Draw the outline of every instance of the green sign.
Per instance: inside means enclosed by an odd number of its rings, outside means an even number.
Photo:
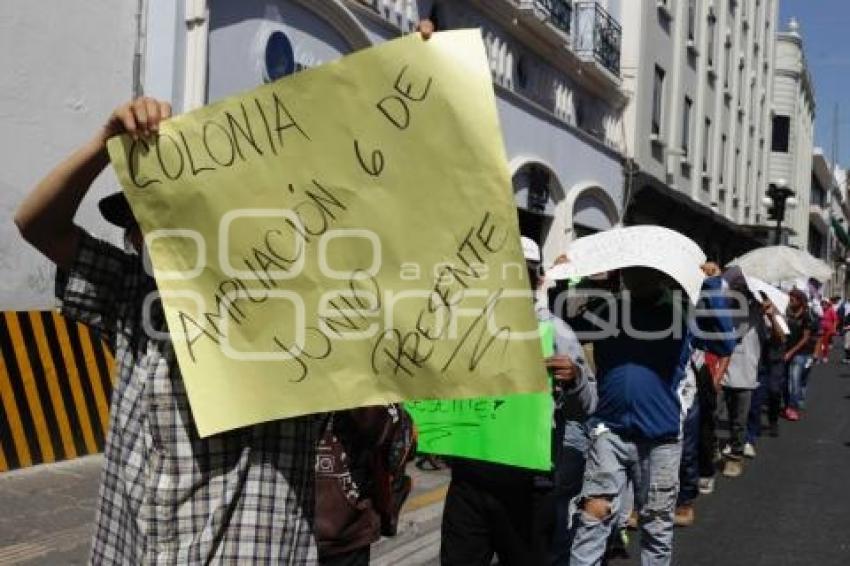
[[[449,456],[456,456],[539,470],[549,471],[551,467],[551,438],[553,411],[553,401],[550,393],[533,393],[471,399],[413,401],[405,404],[416,424],[419,434],[419,452]],[[549,321],[539,324],[544,358],[554,354],[554,327]]]

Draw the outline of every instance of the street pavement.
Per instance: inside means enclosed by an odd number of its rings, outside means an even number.
[[[676,530],[673,564],[687,566],[850,566],[850,365],[839,365],[837,352],[833,352],[833,363],[814,366],[810,377],[807,409],[802,420],[796,423],[781,421],[779,438],[761,437],[756,446],[757,458],[747,461],[743,476],[732,479],[718,476],[714,494],[698,498],[695,526]],[[611,561],[612,566],[638,565],[637,533],[631,533],[631,559]]]
[[[850,566],[850,367],[834,363],[814,368],[810,380],[808,409],[800,423],[782,421],[780,438],[760,438],[756,459],[747,462],[743,476],[735,479],[719,477],[714,494],[698,499],[696,525],[676,531],[674,564],[684,566]],[[101,457],[88,458],[0,475],[0,564],[85,564],[88,549]],[[448,481],[448,472],[420,472],[411,466],[415,487],[402,514],[399,535],[373,545],[372,563],[380,566],[438,564],[440,516]],[[612,566],[631,566],[639,563],[638,533],[631,533],[630,559],[611,561]]]

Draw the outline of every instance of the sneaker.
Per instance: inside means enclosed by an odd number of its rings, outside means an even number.
[[[788,408],[785,410],[784,417],[790,421],[795,422],[800,420],[800,415],[798,411],[792,408]]]
[[[674,519],[674,525],[680,527],[688,527],[693,525],[695,520],[695,514],[694,507],[691,503],[678,506],[675,510]]]
[[[777,438],[779,435],[779,431],[778,422],[771,422],[769,425],[769,436],[773,438]]]
[[[713,493],[714,489],[715,481],[715,477],[700,477],[698,484],[699,492],[704,495],[708,495]]]
[[[748,458],[752,458],[751,459],[756,457],[756,452],[753,444],[748,442],[749,443],[746,443],[743,449],[743,455]]]
[[[740,460],[732,459],[726,460],[722,474],[726,477],[734,478],[742,475],[743,471],[743,466]]]

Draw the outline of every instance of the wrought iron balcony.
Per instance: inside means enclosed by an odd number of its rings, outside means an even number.
[[[596,61],[616,76],[620,77],[620,65],[622,28],[618,21],[595,1],[579,1],[574,4],[575,16],[575,32],[573,36],[574,51],[583,59]]]
[[[521,10],[526,10],[533,11],[535,16],[564,33],[569,35],[571,31],[572,17],[572,0],[519,0],[518,5]]]

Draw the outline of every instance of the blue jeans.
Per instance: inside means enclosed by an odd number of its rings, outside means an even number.
[[[590,445],[589,435],[585,425],[576,421],[566,421],[564,428],[562,442],[556,463],[555,474],[557,495],[556,510],[556,529],[553,539],[553,551],[555,564],[567,564],[569,560],[572,534],[570,518],[574,510],[574,501],[581,492],[585,470],[586,455]]]
[[[801,402],[804,398],[804,380],[806,376],[808,362],[811,356],[806,354],[797,354],[791,360],[788,365],[788,384],[786,402],[786,406],[799,411]]]
[[[699,495],[699,458],[700,420],[699,403],[695,402],[686,414],[683,429],[682,452],[679,477],[680,487],[676,506],[692,503]]]
[[[595,566],[601,564],[605,553],[607,539],[619,520],[622,503],[621,495],[628,478],[633,480],[635,488],[635,502],[638,513],[641,536],[641,566],[668,566],[671,562],[674,525],[673,518],[679,484],[679,467],[681,456],[681,443],[677,441],[668,442],[641,440],[627,440],[604,428],[595,428],[591,433],[591,446],[589,450],[581,499],[603,498],[611,502],[610,511],[604,518],[600,519],[583,510],[577,511],[574,520],[576,524],[570,559],[571,566]]]

